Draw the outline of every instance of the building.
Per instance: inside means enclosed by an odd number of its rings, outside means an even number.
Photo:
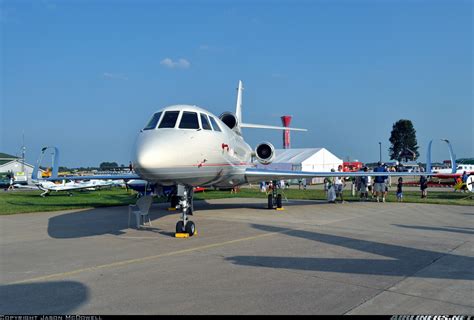
[[[26,163],[22,164],[22,159],[5,153],[0,153],[0,175],[3,176],[13,173],[15,178],[15,183],[31,184],[31,177],[34,167],[33,165]],[[43,170],[39,170],[38,176],[40,179]]]
[[[326,149],[324,148],[301,148],[297,149],[275,149],[275,158],[271,164],[267,165],[257,164],[257,167],[262,169],[277,170],[305,171],[314,172],[329,172],[334,168],[337,172],[338,167],[343,165],[343,160],[339,158]],[[312,183],[323,183],[323,178],[313,178]]]

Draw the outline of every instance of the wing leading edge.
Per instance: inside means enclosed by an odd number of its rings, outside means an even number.
[[[291,179],[309,178],[324,177],[347,177],[370,176],[374,177],[379,176],[433,176],[433,173],[419,172],[317,172],[295,171],[268,170],[252,168],[249,168],[244,172],[248,183],[263,181]]]

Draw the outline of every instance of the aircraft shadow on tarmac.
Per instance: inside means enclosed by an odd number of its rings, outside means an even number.
[[[128,206],[121,206],[119,207],[114,207],[100,208],[68,213],[51,217],[48,222],[48,235],[53,238],[80,238],[107,234],[118,235],[123,235],[129,227],[128,222]],[[164,204],[154,204],[151,208],[149,214],[152,221],[173,213],[166,212]],[[147,227],[142,231],[152,231],[162,233],[159,228]],[[130,228],[135,228],[135,219],[132,215],[131,219]]]
[[[202,200],[194,201],[194,208],[198,210],[214,210],[237,209],[250,209],[265,210],[269,212],[276,212],[267,208],[267,199],[262,198],[260,202],[251,202],[249,203],[245,201],[245,198],[234,198],[245,202],[234,203],[212,203],[207,200]],[[327,204],[329,203],[319,200],[303,200],[305,201],[297,200],[289,200],[289,202],[283,201],[283,207],[291,206],[320,205]]]
[[[470,234],[474,234],[474,228],[457,227],[453,227],[449,226],[443,227],[414,226],[395,224],[392,225],[403,228],[415,229],[424,230],[440,231],[457,233]]]
[[[128,206],[119,206],[117,207],[99,208],[67,213],[51,217],[48,222],[48,235],[53,238],[63,239],[88,237],[107,234],[118,235],[124,235],[129,227],[128,222]],[[199,216],[199,210],[217,210],[245,208],[250,209],[272,211],[265,208],[265,203],[266,199],[260,199],[263,201],[258,203],[210,203],[205,200],[198,200],[193,203],[196,209],[195,216]],[[143,232],[155,232],[167,236],[174,237],[174,230],[165,230],[159,228],[159,219],[169,215],[176,215],[178,220],[178,211],[167,211],[168,204],[164,203],[157,203],[152,206],[149,213],[151,219],[154,227],[147,227],[139,230]],[[318,204],[318,202],[308,201],[291,202],[287,205],[311,205]],[[135,228],[135,220],[132,216],[130,228]]]
[[[72,313],[75,309],[89,300],[89,289],[84,285],[75,281],[54,281],[50,282],[37,282],[20,284],[0,285],[0,314],[65,314]]]
[[[474,261],[472,257],[443,253],[432,251],[351,238],[301,230],[290,230],[272,226],[252,225],[257,229],[269,232],[280,232],[285,235],[342,247],[387,257],[387,259],[368,259],[338,258],[259,256],[232,256],[225,259],[237,265],[248,266],[313,271],[332,272],[367,275],[398,276],[406,277],[416,275],[416,277],[441,279],[474,280],[474,272],[472,268]],[[424,268],[442,258],[441,267]]]

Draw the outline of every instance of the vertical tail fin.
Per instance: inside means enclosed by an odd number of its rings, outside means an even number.
[[[54,156],[52,160],[52,173],[51,178],[57,178],[58,176],[59,155],[59,150],[55,147],[43,147],[41,151],[41,155],[37,161],[36,165],[33,170],[32,175],[32,180],[37,180],[38,178],[38,174],[40,165],[45,154],[45,151],[51,148],[52,149],[54,150]]]
[[[242,82],[240,79],[239,82],[237,90],[237,96],[236,109],[235,114],[239,125],[242,124],[242,93],[243,89]]]
[[[457,170],[456,157],[453,150],[452,146],[449,140],[447,139],[441,139],[441,141],[447,142],[451,163],[452,169],[451,174],[455,174]],[[431,148],[433,140],[431,140],[428,145],[427,156],[427,167],[426,171],[431,173]]]
[[[456,159],[452,146],[449,140],[447,139],[441,139],[444,141],[448,144],[449,151],[451,163],[452,169],[452,174],[454,174],[457,172],[457,168]]]

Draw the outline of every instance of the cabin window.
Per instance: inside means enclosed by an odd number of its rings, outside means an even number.
[[[215,131],[219,131],[220,132],[222,131],[216,121],[211,115],[210,117],[209,117],[212,124],[212,126]]]
[[[146,126],[143,130],[150,130],[155,129],[158,122],[161,116],[162,112],[157,112],[159,113],[155,113]]]
[[[174,128],[176,124],[177,119],[179,114],[179,111],[166,111],[163,116],[163,118],[161,122],[160,123],[159,128]]]
[[[212,130],[211,126],[208,119],[207,115],[203,114],[200,114],[201,121],[202,127],[205,130]]]
[[[198,120],[197,113],[193,112],[188,112],[184,111],[182,117],[181,116],[181,121],[179,127],[181,129],[199,129],[199,125]]]

